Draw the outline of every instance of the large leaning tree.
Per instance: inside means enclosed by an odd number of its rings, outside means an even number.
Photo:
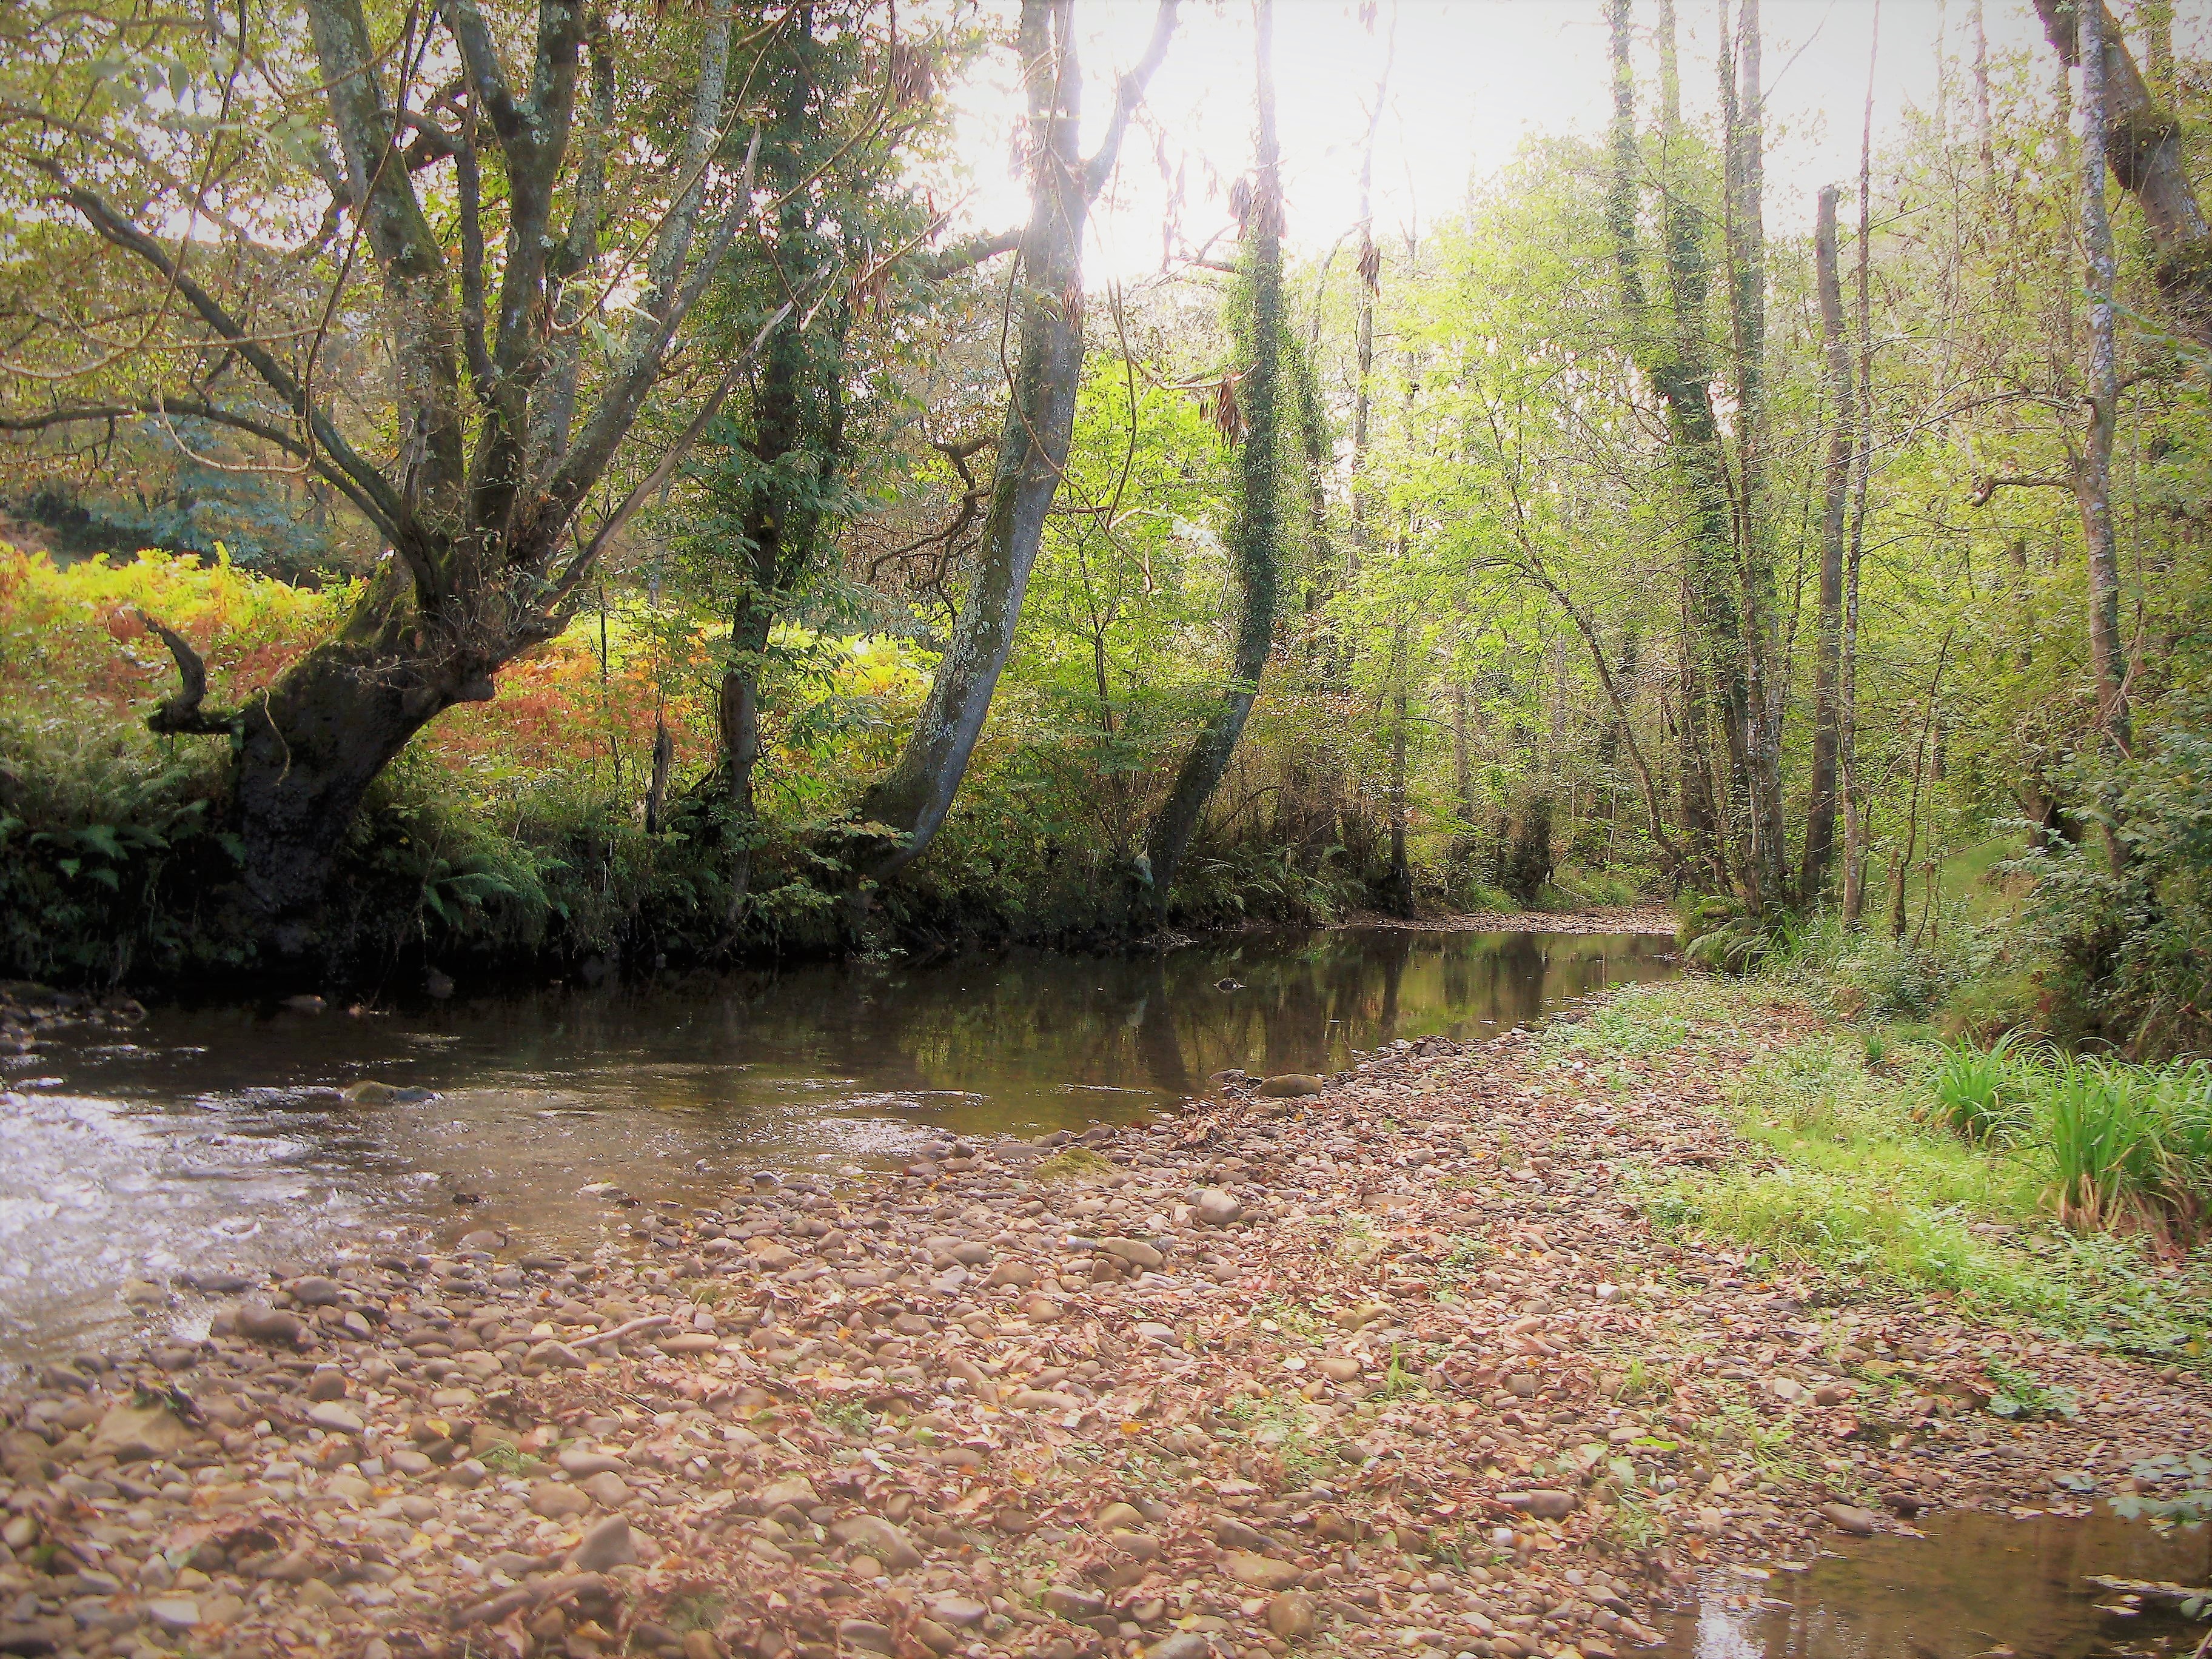
[[[793,27],[800,8],[568,0],[18,0],[0,34],[0,424],[20,441],[56,445],[124,420],[214,424],[251,442],[261,465],[319,480],[364,516],[388,549],[337,629],[236,708],[209,707],[204,667],[186,641],[164,628],[182,684],[150,719],[155,731],[229,737],[233,811],[252,897],[274,918],[312,908],[366,788],[422,726],[453,704],[490,698],[501,667],[563,629],[600,554],[737,386],[750,352],[688,349],[686,319],[735,244],[775,216],[774,191],[756,187],[757,99],[743,76],[768,33]],[[646,465],[624,455],[624,437],[651,402],[678,434]],[[788,294],[775,320],[808,314],[841,270]],[[897,45],[884,15],[885,83]],[[381,371],[339,374],[339,358]]]

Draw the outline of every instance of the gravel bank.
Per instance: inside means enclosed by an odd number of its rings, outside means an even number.
[[[628,1209],[628,1251],[572,1263],[488,1231],[441,1255],[381,1252],[252,1284],[216,1270],[133,1294],[211,1309],[211,1335],[46,1369],[0,1401],[0,1652],[420,1655],[922,1656],[1273,1659],[1321,1642],[1348,1652],[1606,1659],[1644,1643],[1702,1563],[1802,1561],[1836,1534],[1899,1527],[1933,1506],[2084,1506],[2148,1453],[2212,1440],[2212,1390],[2099,1353],[1975,1327],[1939,1305],[1876,1299],[1825,1306],[1820,1285],[1749,1276],[1741,1259],[1664,1243],[1621,1176],[1741,1155],[1710,1108],[1727,1073],[1810,1022],[1803,1014],[1718,1048],[1609,1064],[1606,1080],[1538,1034],[1389,1049],[1334,1079],[1224,1080],[1220,1096],[1173,1120],[1040,1144],[949,1145],[901,1173],[854,1182],[757,1180],[711,1210],[599,1194]],[[2079,1419],[2008,1423],[1986,1413],[1993,1358],[2075,1391]]]
[[[1408,917],[1362,912],[1349,917],[1342,926],[1401,928],[1420,932],[1534,933],[1562,934],[1625,934],[1674,939],[1678,930],[1677,917],[1664,905],[1629,905],[1577,912],[1449,913]]]

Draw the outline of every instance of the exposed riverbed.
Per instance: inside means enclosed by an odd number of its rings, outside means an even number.
[[[644,1199],[699,1200],[749,1170],[878,1168],[943,1135],[1026,1134],[1126,1119],[1206,1091],[1213,1071],[1335,1071],[1379,1043],[1434,1035],[1468,1041],[1532,1021],[1583,994],[1674,972],[1665,940],[1632,936],[1430,933],[1367,928],[1237,936],[1156,957],[1083,957],[1020,951],[918,967],[862,963],[478,997],[356,1014],[262,1006],[157,1009],[142,1025],[55,1042],[0,1073],[0,1362],[41,1358],[107,1340],[131,1321],[122,1288],[198,1270],[285,1268],[385,1239],[495,1225],[562,1249],[595,1243],[622,1213],[579,1188],[606,1181]],[[365,1080],[436,1095],[417,1103],[352,1104],[340,1091]]]

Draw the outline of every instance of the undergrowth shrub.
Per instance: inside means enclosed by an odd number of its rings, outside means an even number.
[[[2144,720],[2133,760],[2076,763],[2076,781],[2085,799],[2101,802],[2127,853],[2126,868],[2116,877],[2096,852],[2056,839],[2006,867],[2034,882],[2024,919],[2054,961],[2053,998],[2085,1037],[2094,1037],[2136,1058],[2156,1059],[2212,1049],[2212,697],[2175,696]]]
[[[1971,1142],[2008,1144],[2016,1139],[2030,1125],[2031,1083],[2015,1035],[2007,1032],[1985,1049],[1967,1042],[1948,1045],[1932,1082],[1936,1115],[1954,1132]]]
[[[252,947],[227,921],[219,896],[235,879],[240,846],[221,823],[219,776],[203,751],[173,746],[139,730],[53,714],[0,711],[0,965],[14,975],[113,985],[130,978],[165,976],[196,966],[234,966],[248,958]]]

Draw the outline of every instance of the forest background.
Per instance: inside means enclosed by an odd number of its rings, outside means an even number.
[[[1590,0],[1588,73],[1610,101],[1603,137],[1538,136],[1444,210],[1386,225],[1372,194],[1396,45],[1388,4],[1357,11],[1372,72],[1347,223],[1286,227],[1267,41],[1299,15],[1261,3],[1217,96],[1255,91],[1252,150],[1194,158],[1145,117],[1145,82],[1178,50],[1172,4],[1082,120],[1074,8],[891,9],[853,0],[751,8],[245,3],[231,11],[30,3],[0,22],[0,425],[13,550],[0,556],[0,955],[21,975],[141,986],[272,975],[366,985],[510,969],[567,973],[988,936],[1094,942],[1250,919],[1679,899],[1691,949],[1741,968],[1821,927],[1897,1003],[2158,1054],[2205,1046],[2212,926],[2205,514],[2212,247],[2199,202],[2212,63],[2164,0],[2085,10],[2049,0],[1991,30],[1978,0],[1951,8],[1934,86],[1815,205],[1769,204],[1765,157],[1790,109],[1750,0],[1693,39],[1668,0]],[[983,172],[961,123],[993,76],[1027,105],[1012,159],[1030,222],[973,226],[945,208]],[[1160,208],[1158,272],[1085,283],[1085,214],[1140,171]]]

